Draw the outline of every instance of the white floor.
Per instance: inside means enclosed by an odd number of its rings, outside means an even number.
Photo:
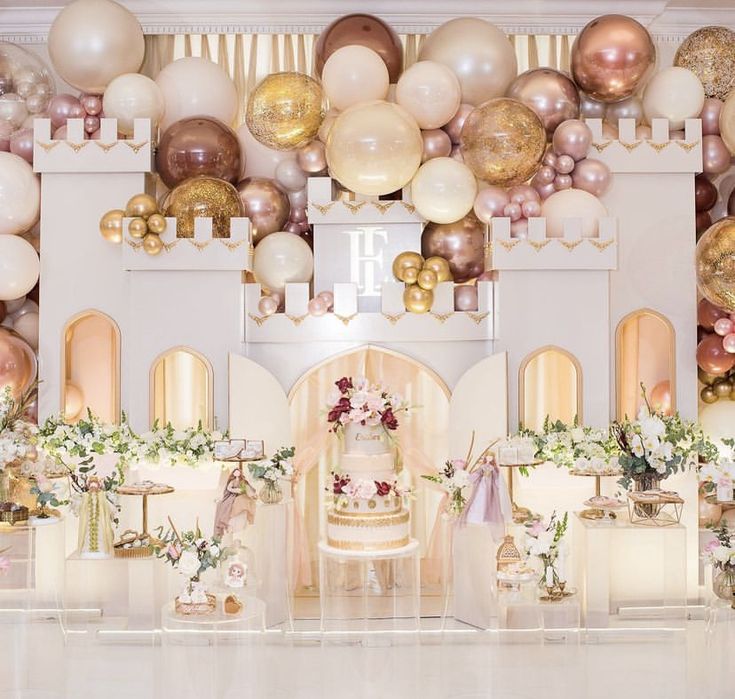
[[[0,697],[23,699],[169,699],[332,699],[413,699],[613,699],[732,699],[735,694],[735,639],[735,616],[707,632],[703,621],[689,621],[685,632],[669,638],[596,643],[550,642],[537,637],[528,642],[504,643],[494,634],[459,632],[369,636],[351,641],[332,636],[320,639],[319,634],[267,632],[235,646],[222,643],[217,647],[187,644],[175,647],[155,641],[107,642],[91,633],[64,637],[59,626],[52,623],[0,624]]]

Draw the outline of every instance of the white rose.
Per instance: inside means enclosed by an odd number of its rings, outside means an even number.
[[[664,435],[666,430],[665,425],[659,417],[655,415],[649,415],[640,420],[640,429],[644,437],[660,437]]]
[[[178,569],[184,576],[191,577],[199,573],[200,563],[198,556],[194,551],[186,550],[181,555],[178,561]]]
[[[581,442],[585,440],[585,434],[582,428],[577,427],[577,428],[572,429],[571,433],[571,437],[573,441],[577,442]]]
[[[220,551],[219,547],[215,544],[210,547],[210,551],[211,555],[213,558],[217,558],[219,556],[220,552]]]
[[[718,562],[723,563],[728,562],[733,552],[733,549],[720,545],[712,551],[712,557]]]
[[[632,444],[631,448],[633,453],[637,457],[642,457],[645,452],[642,444],[639,439],[635,439]]]

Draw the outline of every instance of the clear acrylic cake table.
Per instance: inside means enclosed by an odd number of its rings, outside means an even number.
[[[319,543],[320,631],[325,632],[414,631],[420,630],[420,554],[418,541],[412,540],[402,548],[383,551],[353,551],[334,548],[323,542]]]

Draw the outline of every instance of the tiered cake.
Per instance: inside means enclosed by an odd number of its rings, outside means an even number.
[[[403,507],[403,498],[397,482],[393,455],[390,448],[386,431],[382,425],[369,426],[358,423],[345,424],[343,446],[340,458],[340,472],[334,476],[334,504],[330,507],[327,517],[327,542],[329,546],[340,549],[358,551],[381,551],[399,548],[408,545],[410,538],[409,512]]]

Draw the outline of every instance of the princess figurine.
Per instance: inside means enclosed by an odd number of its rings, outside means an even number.
[[[79,512],[79,526],[78,549],[82,558],[110,558],[113,554],[113,536],[112,521],[109,502],[100,480],[97,476],[90,476],[87,481],[87,489],[82,494]]]
[[[221,499],[218,503],[216,508],[214,529],[215,536],[221,537],[227,532],[236,532],[244,529],[249,524],[254,524],[257,492],[244,476],[241,468],[235,468],[229,476]]]

